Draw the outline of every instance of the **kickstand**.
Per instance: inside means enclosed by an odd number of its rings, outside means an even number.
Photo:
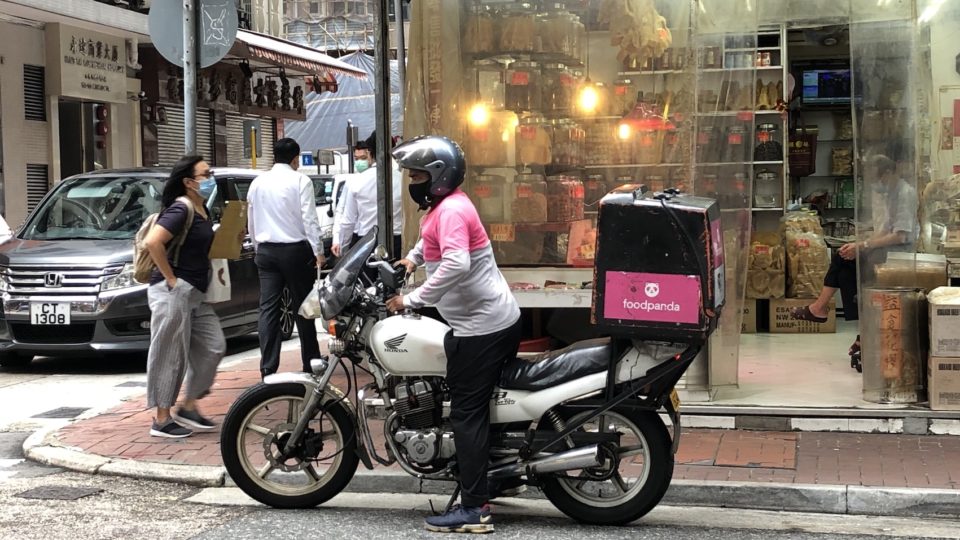
[[[433,501],[430,499],[430,504],[431,510],[434,515],[441,515],[447,513],[452,507],[456,501],[460,494],[461,490],[459,483],[457,483],[452,495],[445,506],[443,512],[437,513],[433,505]]]

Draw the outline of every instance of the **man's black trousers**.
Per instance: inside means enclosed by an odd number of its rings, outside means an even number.
[[[319,358],[320,352],[315,321],[295,314],[313,286],[317,276],[316,259],[309,243],[305,241],[296,243],[263,243],[258,245],[255,260],[259,276],[260,294],[258,331],[261,353],[261,376],[276,373],[279,367],[281,343],[281,298],[284,287],[289,289],[292,299],[290,308],[294,311],[301,346],[302,370],[310,372],[310,359]]]
[[[492,393],[499,380],[502,368],[505,362],[516,357],[521,337],[521,322],[519,320],[505,330],[482,336],[457,337],[452,330],[445,335],[444,344],[447,360],[447,381],[451,394],[451,411],[450,418],[453,428],[462,491],[461,502],[464,506],[480,506],[488,501],[487,469],[489,460],[490,412]]]

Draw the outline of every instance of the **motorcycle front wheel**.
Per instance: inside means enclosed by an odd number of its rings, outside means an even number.
[[[339,493],[349,484],[358,466],[357,436],[354,418],[342,405],[335,405],[311,419],[293,451],[285,456],[283,450],[298,421],[305,398],[305,386],[294,383],[269,385],[261,383],[245,391],[231,407],[224,421],[221,437],[221,453],[228,474],[247,495],[268,506],[288,509],[316,507]]]
[[[674,462],[669,434],[663,422],[656,413],[617,407],[586,423],[581,430],[597,433],[602,425],[605,432],[619,432],[621,436],[618,446],[604,448],[605,466],[592,469],[569,471],[561,475],[552,475],[541,478],[543,492],[555,507],[572,518],[585,523],[600,525],[620,525],[632,522],[642,517],[655,507],[663,497],[672,479]],[[562,414],[566,425],[572,425],[589,412],[572,415]],[[550,426],[548,421],[542,420],[540,426]]]

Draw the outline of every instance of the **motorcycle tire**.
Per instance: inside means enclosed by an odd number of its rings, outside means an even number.
[[[609,505],[595,505],[579,499],[570,493],[574,488],[563,484],[570,481],[551,475],[540,477],[542,491],[554,506],[568,516],[582,523],[597,525],[623,525],[638,520],[654,508],[664,496],[671,482],[674,466],[674,457],[671,450],[671,440],[665,424],[655,412],[616,407],[610,411],[626,419],[639,429],[649,451],[650,467],[646,480],[637,492],[621,503]],[[575,415],[565,412],[561,414],[566,421]],[[550,423],[544,420],[539,425],[548,427]]]
[[[231,407],[224,420],[221,436],[221,453],[226,470],[230,477],[242,491],[254,499],[270,507],[281,509],[303,509],[315,507],[334,497],[347,487],[358,467],[359,459],[356,426],[356,419],[341,404],[332,407],[324,413],[335,424],[342,438],[339,466],[330,479],[312,491],[298,495],[290,495],[271,491],[250,477],[242,461],[239,435],[247,416],[265,401],[286,396],[302,399],[305,394],[305,387],[297,383],[274,384],[270,385],[261,383],[245,391]]]

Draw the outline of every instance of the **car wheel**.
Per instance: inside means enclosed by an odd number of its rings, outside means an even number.
[[[281,314],[280,318],[281,326],[281,335],[283,340],[287,340],[292,337],[295,324],[296,311],[299,306],[295,307],[293,305],[292,295],[288,288],[284,288],[281,297]]]
[[[16,353],[7,352],[5,353],[0,353],[0,366],[8,368],[22,368],[27,366],[33,361],[33,355],[27,355]]]

